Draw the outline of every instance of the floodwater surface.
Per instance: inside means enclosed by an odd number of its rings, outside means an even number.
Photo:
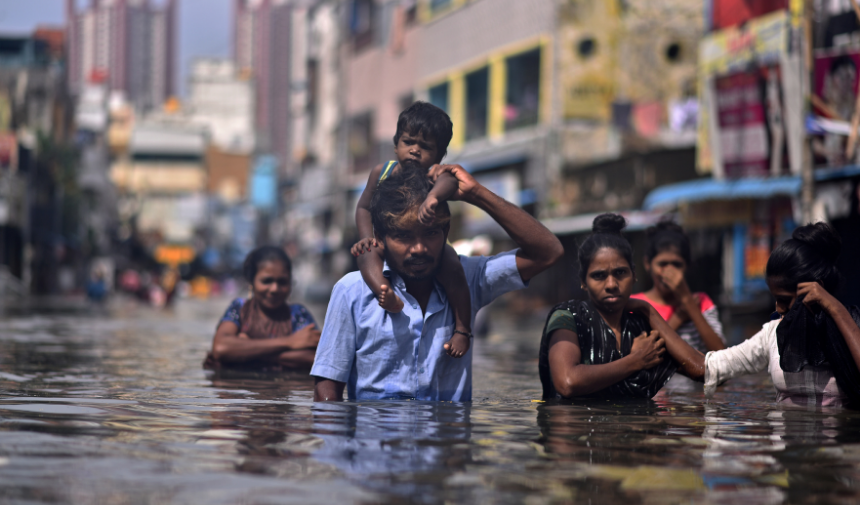
[[[857,503],[860,499],[860,414],[837,410],[777,409],[770,380],[763,374],[729,382],[709,404],[698,390],[662,392],[652,401],[596,401],[556,404],[541,402],[536,358],[542,320],[514,321],[498,316],[489,338],[475,342],[473,403],[383,402],[312,403],[312,381],[305,375],[206,372],[200,367],[217,319],[227,303],[180,301],[175,309],[163,312],[117,304],[109,309],[80,307],[61,310],[5,310],[0,320],[0,500],[4,503],[98,503],[111,504],[166,503],[262,504],[441,503],[733,503]]]

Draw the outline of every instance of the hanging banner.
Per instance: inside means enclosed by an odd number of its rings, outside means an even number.
[[[739,27],[733,27],[722,30],[705,37],[700,44],[699,64],[700,74],[707,76],[725,74],[744,70],[751,63],[765,65],[778,63],[780,57],[788,51],[789,29],[789,16],[787,11],[779,11],[754,19]]]

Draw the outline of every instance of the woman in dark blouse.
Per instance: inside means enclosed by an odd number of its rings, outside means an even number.
[[[313,318],[306,308],[298,304],[289,304],[288,299],[291,292],[291,261],[284,251],[276,247],[265,246],[252,251],[244,261],[243,272],[251,286],[252,296],[247,299],[238,298],[231,303],[218,325],[211,350],[204,363],[205,368],[219,368],[223,366],[254,368],[309,369],[313,362],[320,335]]]
[[[579,247],[580,281],[588,296],[586,300],[572,300],[558,305],[550,312],[542,338],[539,357],[539,370],[545,398],[569,398],[585,396],[651,398],[678,370],[688,375],[700,372],[701,355],[678,337],[651,305],[641,300],[630,300],[634,279],[631,244],[620,234],[626,223],[621,215],[603,214],[594,219],[593,234]]]

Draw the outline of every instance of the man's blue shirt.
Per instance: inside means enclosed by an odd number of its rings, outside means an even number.
[[[386,267],[384,273],[391,278],[394,290],[404,303],[403,312],[391,314],[380,307],[375,297],[358,272],[347,273],[334,287],[311,375],[347,384],[349,399],[366,400],[389,399],[411,399],[435,401],[471,401],[471,351],[459,359],[448,356],[442,347],[453,335],[454,316],[444,290],[437,282],[431,295],[424,315],[414,297],[407,293],[404,282]],[[515,250],[488,257],[460,257],[470,291],[473,323],[476,311],[502,294],[526,287],[516,266]]]

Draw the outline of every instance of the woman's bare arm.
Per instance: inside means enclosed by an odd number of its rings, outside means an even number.
[[[708,323],[700,309],[700,304],[698,298],[693,295],[681,300],[690,319],[693,323],[708,350],[713,351],[721,350],[726,348],[724,343],[712,326]],[[670,326],[674,331],[678,328]]]
[[[288,336],[268,339],[256,339],[240,338],[238,325],[229,321],[224,321],[218,327],[213,341],[212,352],[212,357],[223,363],[238,363],[257,359],[276,358],[284,351],[315,348],[319,341],[320,332],[315,325],[309,325]]]
[[[803,297],[803,303],[810,308],[817,304],[830,315],[843,337],[848,346],[856,365],[860,368],[860,329],[845,306],[816,282],[798,283],[797,298]]]
[[[681,373],[697,381],[704,381],[704,355],[685,342],[666,322],[653,306],[644,301],[648,306],[648,311],[649,323],[652,329],[658,331],[660,335],[665,337],[666,347],[670,354],[680,365],[679,370]]]
[[[603,390],[623,380],[640,370],[655,366],[660,363],[665,349],[659,335],[642,335],[636,338],[630,354],[610,363],[594,365],[581,364],[581,353],[576,333],[566,329],[557,329],[550,334],[549,351],[549,364],[554,387],[564,397],[577,397]]]

